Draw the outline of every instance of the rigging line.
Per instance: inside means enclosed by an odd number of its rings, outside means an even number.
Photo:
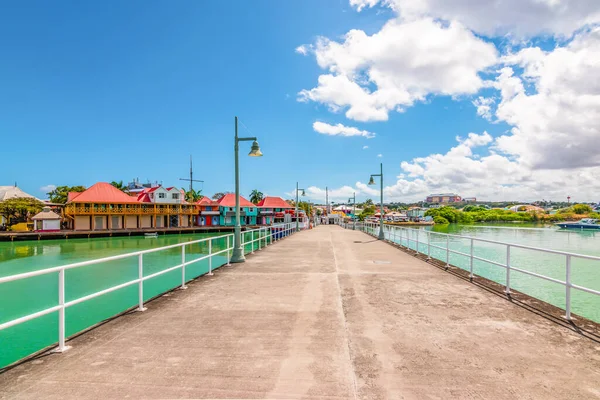
[[[238,121],[253,137],[254,135],[250,129],[244,124],[242,120],[238,117]]]

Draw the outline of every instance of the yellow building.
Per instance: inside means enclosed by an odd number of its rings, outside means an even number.
[[[163,194],[163,189],[172,196],[163,203],[163,196],[156,196],[156,201],[150,201],[150,195],[146,191],[138,195],[129,195],[107,183],[99,182],[80,193],[70,193],[64,211],[68,226],[75,230],[83,231],[112,230],[147,228],[174,228],[191,226],[191,221],[196,212],[196,206],[185,202],[181,193],[173,188],[153,188],[152,193],[157,191]]]

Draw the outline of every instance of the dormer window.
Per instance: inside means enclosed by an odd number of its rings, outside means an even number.
[[[154,193],[151,193],[150,196],[151,199],[154,199]]]
[[[173,193],[172,195],[172,199],[177,200],[179,199],[179,193]]]
[[[162,199],[166,198],[166,194],[164,193],[159,193],[158,196],[158,198]]]

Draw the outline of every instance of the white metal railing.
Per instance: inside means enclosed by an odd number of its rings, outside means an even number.
[[[565,318],[571,321],[571,311],[572,307],[571,290],[575,289],[595,295],[600,296],[600,291],[572,283],[572,267],[573,259],[579,259],[600,261],[600,257],[535,247],[467,236],[441,233],[415,228],[408,228],[388,225],[384,225],[384,232],[386,240],[414,250],[416,255],[422,254],[427,255],[427,260],[431,260],[431,248],[441,250],[445,253],[444,258],[439,260],[446,263],[446,270],[450,265],[450,255],[453,254],[467,257],[469,261],[469,275],[472,280],[474,276],[474,264],[475,260],[505,269],[505,293],[510,294],[511,290],[511,272],[514,271],[561,285],[565,287]],[[557,255],[564,256],[564,280],[555,278],[514,266],[511,262],[511,249],[521,249]],[[503,263],[474,255],[474,251],[476,242],[505,246],[506,262]],[[380,227],[379,223],[362,222],[356,224],[356,229],[377,237]],[[452,249],[449,244],[451,239],[469,240],[469,252],[467,253]],[[342,226],[347,229],[352,229],[352,224],[343,223]],[[420,240],[425,233],[425,240]],[[439,243],[446,244],[441,247]],[[439,238],[443,239],[438,242]]]
[[[69,348],[65,344],[67,339],[66,330],[65,310],[70,307],[94,298],[134,285],[138,285],[138,300],[137,311],[144,311],[144,282],[175,270],[181,269],[181,289],[186,289],[186,266],[208,259],[208,275],[212,275],[213,267],[213,257],[225,253],[227,257],[227,263],[221,265],[230,265],[231,255],[233,248],[233,233],[140,251],[64,265],[0,278],[0,284],[48,274],[58,273],[58,305],[11,320],[0,324],[0,331],[26,322],[54,312],[58,312],[58,346],[55,352],[62,352]],[[131,258],[138,258],[138,278],[118,285],[113,286],[73,300],[65,301],[65,271],[71,269]],[[295,233],[295,224],[286,223],[249,230],[241,232],[241,243],[244,253],[247,245],[251,246],[250,253],[254,252],[256,246],[258,250],[283,239]],[[144,255],[181,247],[181,263],[155,273],[144,276]],[[186,261],[186,246],[208,242],[208,253],[192,260]],[[226,238],[226,248],[213,252],[213,241]],[[249,233],[250,239],[246,239]]]

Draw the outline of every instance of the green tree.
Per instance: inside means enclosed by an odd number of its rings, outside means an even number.
[[[374,204],[372,199],[367,199],[364,203],[365,206],[372,206]]]
[[[187,191],[183,188],[181,189],[185,192],[184,196],[185,200],[189,203],[194,203],[196,202],[202,198],[201,190],[197,190],[193,189]]]
[[[116,188],[126,193],[130,192],[129,191],[127,187],[123,182],[122,180],[120,181],[112,181],[110,184]]]
[[[18,198],[12,198],[0,202],[0,213],[6,220],[9,224],[13,221],[21,221],[26,222],[29,217],[31,217],[41,211],[43,207],[43,203],[34,198],[25,198],[22,197]]]
[[[435,224],[438,225],[445,225],[449,224],[449,221],[445,218],[439,215],[436,215],[433,219]]]
[[[586,204],[576,204],[572,206],[572,211],[576,214],[580,215],[584,214],[588,214],[592,212],[593,211],[592,207]]]
[[[312,206],[310,203],[303,201],[299,201],[298,206],[299,209],[304,211],[307,216],[308,216],[312,215]]]
[[[212,197],[213,200],[218,200],[227,194],[232,193],[230,192],[216,192]]]
[[[58,186],[53,190],[48,193],[49,200],[53,203],[64,204],[67,202],[69,192],[82,192],[87,189],[83,186]]]
[[[250,202],[252,202],[254,204],[258,204],[264,197],[263,193],[256,189],[254,189],[250,194]]]

